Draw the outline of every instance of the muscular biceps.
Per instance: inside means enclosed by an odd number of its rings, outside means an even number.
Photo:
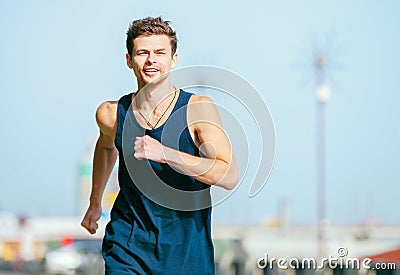
[[[194,131],[195,135],[195,141],[198,146],[201,153],[208,159],[214,161],[204,173],[204,177],[211,177],[214,184],[230,189],[236,185],[238,180],[238,173],[235,158],[229,141],[225,133],[219,113],[214,103],[209,97],[201,96],[197,96],[189,102],[190,106],[188,114],[188,122],[190,126]]]
[[[194,131],[196,144],[204,155],[208,158],[217,159],[230,163],[230,159],[232,158],[232,151],[228,140],[223,128],[220,116],[212,100],[207,97],[198,97],[201,98],[191,103],[188,115],[188,123]]]

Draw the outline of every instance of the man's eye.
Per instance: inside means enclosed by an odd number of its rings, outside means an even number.
[[[166,53],[164,52],[159,52],[156,54],[160,55],[164,55]]]

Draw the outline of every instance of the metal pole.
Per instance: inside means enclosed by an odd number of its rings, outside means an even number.
[[[326,256],[325,253],[325,230],[324,226],[325,216],[325,189],[326,191],[325,182],[325,107],[324,103],[317,102],[317,199],[318,207],[317,211],[318,221],[318,258],[321,259]]]
[[[324,71],[325,61],[322,55],[320,53],[316,58],[315,62],[317,78],[316,95],[317,99],[316,114],[316,152],[317,184],[317,213],[318,225],[317,229],[318,243],[318,258],[321,259],[326,256],[325,227],[326,211],[325,200],[326,194],[325,171],[325,104],[329,98],[329,92],[328,88],[324,83]]]

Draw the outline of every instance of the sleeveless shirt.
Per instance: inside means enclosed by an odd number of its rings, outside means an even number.
[[[210,201],[209,186],[189,176],[183,174],[167,164],[159,163],[145,159],[138,161],[133,156],[133,147],[136,136],[148,135],[169,147],[196,156],[200,156],[199,151],[190,134],[187,124],[187,105],[192,94],[184,91],[180,90],[177,101],[165,123],[157,128],[151,130],[142,128],[136,120],[131,109],[132,93],[125,95],[118,101],[117,116],[117,130],[115,140],[115,145],[119,153],[118,181],[120,186],[120,190],[112,208],[103,241],[102,252],[106,267],[106,274],[215,274],[214,257],[214,250],[211,235],[211,206],[196,209],[197,204],[203,205],[205,200]],[[190,210],[176,210],[157,202],[160,199],[172,203],[179,201],[179,197],[163,195],[163,191],[159,192],[153,178],[158,178],[169,187],[184,191],[205,191],[199,200],[194,195],[190,201],[193,205]],[[148,186],[153,186],[153,197],[148,197],[147,191]]]

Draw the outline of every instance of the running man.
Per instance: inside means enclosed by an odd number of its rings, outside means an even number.
[[[223,130],[219,114],[213,102],[209,97],[196,95],[174,87],[170,81],[169,72],[177,64],[177,38],[168,21],[158,18],[147,17],[143,19],[133,21],[127,33],[126,45],[127,49],[126,59],[128,67],[132,69],[137,80],[138,91],[123,96],[117,101],[108,101],[101,104],[96,111],[96,120],[101,132],[94,151],[92,186],[89,206],[81,224],[85,228],[92,234],[96,232],[102,211],[101,202],[106,183],[119,155],[119,165],[118,178],[120,190],[112,209],[103,242],[102,251],[106,267],[106,274],[215,274],[214,257],[214,249],[211,237],[211,205],[197,209],[177,210],[158,203],[157,200],[143,193],[138,186],[154,186],[142,164],[148,163],[151,171],[168,186],[185,191],[206,191],[208,199],[210,186],[215,185],[229,190],[234,188],[238,181],[238,172],[230,144]],[[130,114],[134,121],[134,126],[142,130],[142,134],[135,134],[127,137],[123,134],[128,124],[124,122]],[[126,151],[123,140],[129,144],[133,154]],[[178,199],[173,196],[165,198],[173,203]],[[169,144],[163,143],[164,139],[175,141]]]

